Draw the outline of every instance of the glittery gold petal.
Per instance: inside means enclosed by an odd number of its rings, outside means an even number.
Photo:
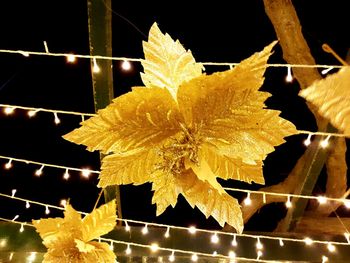
[[[86,215],[82,221],[82,229],[83,235],[82,240],[86,242],[99,237],[102,235],[106,234],[111,231],[115,227],[116,223],[116,203],[114,199],[108,203],[103,205],[98,208],[94,209],[90,214]]]
[[[146,87],[156,87],[168,89],[172,96],[176,99],[177,90],[180,84],[193,78],[201,75],[202,69],[202,65],[195,62],[195,60],[190,51],[186,51],[179,41],[175,41],[167,34],[163,34],[158,27],[156,23],[154,23],[150,30],[148,42],[143,42],[143,46],[145,58],[142,62],[144,73],[141,73],[141,77]]]
[[[43,240],[43,244],[47,247],[52,247],[57,238],[57,236],[59,232],[59,226],[65,221],[61,218],[49,218],[51,219],[47,219],[33,220],[32,222],[33,224],[40,236]]]
[[[300,91],[299,95],[307,100],[317,107],[319,113],[326,118],[329,119],[332,125],[346,134],[350,134],[350,67],[348,66],[343,68],[336,73],[329,75],[324,79],[315,82],[309,87],[305,89]]]
[[[220,155],[216,152],[214,147],[210,147],[209,145],[203,145],[200,151],[200,155],[205,159],[213,172],[217,177],[224,179],[232,179],[242,181],[249,183],[254,182],[260,184],[264,184],[265,182],[263,175],[262,166],[262,162],[256,162],[256,164],[248,164],[244,163],[241,159],[230,158],[224,155]]]
[[[152,175],[152,189],[154,192],[152,199],[152,204],[156,204],[156,212],[157,216],[163,213],[169,205],[175,207],[180,189],[176,182],[176,178],[171,174],[163,173],[159,171]]]
[[[240,234],[243,230],[243,224],[242,213],[238,201],[226,193],[221,194],[208,183],[202,181],[198,179],[194,173],[190,170],[189,170],[179,178],[179,183],[182,188],[182,194],[190,205],[194,208],[196,206],[207,217],[212,216],[222,227],[226,223],[234,227]]]
[[[155,148],[146,149],[144,148],[140,148],[123,153],[119,153],[113,154],[108,156],[103,159],[102,170],[100,176],[100,180],[98,186],[103,188],[110,185],[134,184],[137,185],[142,184],[150,181],[150,176],[155,169],[156,164],[160,162],[159,157],[157,153]]]
[[[81,127],[63,136],[65,139],[78,144],[86,145],[88,150],[100,150],[105,153],[116,152],[122,152],[141,147],[151,147],[179,131],[179,123],[183,120],[178,111],[176,103],[167,90],[159,88],[153,88],[151,89],[138,87],[133,89],[133,91],[121,96],[117,98],[106,108],[98,111],[98,116],[93,117],[83,122]]]

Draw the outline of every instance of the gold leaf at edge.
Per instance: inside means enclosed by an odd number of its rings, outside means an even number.
[[[98,208],[93,210],[90,214],[86,215],[82,221],[82,236],[83,234],[82,240],[86,242],[99,237],[102,235],[106,234],[111,231],[115,227],[116,223],[116,204],[115,200],[103,205]]]
[[[317,107],[319,114],[328,119],[329,119],[332,125],[346,134],[350,134],[350,67],[348,66],[343,68],[336,73],[329,75],[324,79],[315,82],[309,87],[305,89],[300,91],[299,95]]]
[[[207,217],[211,216],[223,227],[225,223],[230,225],[235,228],[238,233],[242,233],[243,229],[243,222],[242,213],[238,201],[226,193],[220,194],[216,189],[212,188],[209,184],[198,179],[192,171],[188,169],[187,173],[178,178],[182,187],[182,194],[190,205],[193,207],[197,206],[202,213]]]
[[[226,180],[228,179],[232,179],[250,183],[254,182],[260,184],[264,184],[265,182],[263,175],[262,166],[262,162],[258,161],[254,164],[248,164],[244,163],[239,159],[230,158],[226,156],[218,154],[215,150],[215,148],[211,148],[207,145],[203,145],[200,151],[200,155],[205,159],[213,172],[216,176]]]
[[[79,144],[86,145],[88,150],[92,151],[96,150],[100,150],[105,153],[116,152],[122,152],[144,146],[148,147],[158,143],[164,139],[169,137],[180,130],[179,123],[183,120],[178,111],[176,103],[167,90],[158,88],[151,89],[139,87],[133,89],[133,91],[123,95],[113,100],[113,103],[98,112],[98,116],[93,117],[83,122],[81,127],[63,136],[67,140]]]
[[[175,41],[167,34],[162,34],[162,33],[155,22],[150,29],[148,42],[143,42],[143,47],[145,58],[142,62],[144,73],[141,73],[142,80],[146,87],[156,87],[169,89],[168,90],[176,101],[177,90],[180,84],[193,78],[200,76],[202,72],[202,65],[195,62],[191,52],[190,51],[186,51],[179,41]]]
[[[103,163],[101,169],[98,186],[104,188],[110,185],[114,185],[131,184],[139,185],[150,181],[150,176],[154,169],[159,157],[156,152],[155,148],[148,149],[141,148],[133,150],[123,153],[118,153],[107,156],[103,159]]]
[[[152,189],[154,192],[152,199],[152,204],[156,204],[156,214],[157,216],[163,213],[169,205],[175,207],[180,190],[179,186],[177,184],[176,179],[173,175],[164,173],[159,171],[152,174]]]

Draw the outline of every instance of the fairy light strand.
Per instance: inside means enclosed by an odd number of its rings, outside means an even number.
[[[0,53],[17,54],[28,56],[33,55],[59,57],[68,57],[72,55],[71,53],[66,53],[44,52],[31,51],[17,50],[12,50],[0,49]],[[102,60],[130,61],[138,62],[142,62],[144,60],[140,58],[116,57],[108,56],[94,55],[90,55],[74,54],[74,58],[81,58],[97,60],[97,59]],[[331,68],[341,68],[345,66],[337,65],[325,65],[319,64],[315,65],[299,64],[281,64],[276,63],[272,64],[267,64],[268,67],[281,67],[304,68],[322,68],[326,69]],[[198,62],[203,65],[216,66],[234,66],[240,63],[230,62]]]
[[[37,170],[38,174],[38,176],[42,174],[42,172],[45,167],[49,167],[63,169],[65,170],[65,174],[67,174],[68,174],[68,178],[67,177],[67,175],[64,175],[64,179],[67,179],[69,178],[69,176],[68,172],[69,170],[73,171],[77,171],[86,174],[89,172],[89,173],[100,174],[100,171],[92,170],[88,169],[71,167],[53,164],[44,163],[30,160],[17,158],[5,156],[1,156],[0,154],[0,159],[4,159],[10,161],[11,159],[11,167],[13,166],[13,162],[19,162],[27,164],[33,164],[38,165],[41,167]],[[5,167],[5,168],[9,169],[6,167]],[[40,173],[39,171],[40,169]]]
[[[196,228],[196,232],[208,233],[213,234],[221,235],[232,236],[234,241],[235,239],[238,244],[237,237],[244,237],[251,238],[256,240],[260,239],[269,240],[276,240],[279,244],[281,240],[285,241],[294,242],[305,243],[305,238],[303,239],[292,238],[276,236],[272,236],[260,235],[231,233],[214,230],[202,229]],[[124,222],[129,225],[131,223],[147,226],[155,226],[167,229],[167,228],[174,229],[189,231],[192,227],[186,227],[169,225],[150,222],[141,221],[129,219],[124,219],[118,218],[115,220]],[[21,201],[23,202],[30,203],[42,206],[46,208],[47,207],[63,211],[66,209],[62,207],[39,202],[26,199],[15,196],[13,197],[10,195],[0,193],[0,196]],[[336,245],[341,245],[350,246],[350,244],[347,239],[347,242],[332,241],[331,244]],[[328,245],[331,241],[317,240],[312,240],[312,243]],[[87,215],[88,213],[77,211],[79,213],[83,215]]]
[[[198,259],[199,256],[211,258],[225,259],[232,260],[233,256],[229,253],[227,256],[219,253],[211,254],[207,253],[181,249],[164,247],[157,246],[157,250],[162,251],[166,251],[171,253],[170,256],[173,255],[174,257],[175,253],[189,255]],[[112,245],[116,244],[125,245],[128,256],[132,253],[131,247],[137,247],[149,249],[151,250],[154,249],[154,244],[150,244],[150,245],[138,243],[119,240],[109,239],[111,238],[99,238],[99,242],[103,241],[108,243]],[[269,263],[284,262],[280,260],[272,260],[242,257],[236,256],[236,254],[234,258],[237,262],[241,261],[245,262],[256,262]],[[29,227],[35,227],[30,223],[17,221],[13,221],[9,219],[0,217],[0,220],[12,223]]]

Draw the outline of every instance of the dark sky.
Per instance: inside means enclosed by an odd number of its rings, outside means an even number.
[[[137,58],[143,57],[142,41],[153,23],[157,22],[161,30],[168,33],[192,51],[197,61],[238,62],[259,50],[277,38],[267,17],[261,0],[244,1],[216,1],[209,4],[202,1],[190,6],[186,3],[164,1],[160,3],[153,1],[113,1],[113,55]],[[26,58],[20,55],[0,54],[0,103],[93,113],[93,99],[89,60],[81,59],[75,65],[67,64],[64,58],[33,56]],[[0,49],[44,51],[43,41],[47,41],[50,52],[72,52],[79,54],[89,54],[86,1],[80,0],[23,1],[13,0],[0,3]],[[0,155],[74,167],[89,167],[99,171],[98,153],[87,152],[84,148],[65,141],[61,136],[77,127],[80,121],[79,117],[59,115],[62,122],[56,127],[51,113],[41,113],[29,120],[25,111],[17,110],[13,116],[6,116],[0,112]],[[70,181],[62,181],[63,169],[45,168],[43,175],[39,178],[32,176],[37,166],[15,163],[12,170],[0,169],[0,193],[11,193],[11,189],[17,189],[17,196],[57,205],[60,199],[69,197],[76,210],[91,211],[99,191],[96,186],[98,177],[92,176],[88,181],[73,171]],[[299,1],[293,1],[301,20],[305,36],[318,63],[338,64],[336,60],[321,50],[322,43],[328,43],[344,58],[349,47],[347,8],[344,1]],[[125,218],[183,225],[195,223],[199,226],[218,228],[213,219],[206,220],[198,210],[192,210],[182,197],[175,209],[169,209],[159,218],[155,218],[155,206],[151,205],[151,186],[147,184],[142,186],[121,186],[122,207]],[[285,84],[286,69],[268,68],[263,88],[274,95],[267,103],[269,107],[282,110],[282,116],[293,122],[300,130],[315,130],[315,123],[298,94],[298,83]],[[280,147],[266,159],[264,169],[267,184],[277,183],[285,178],[297,159],[305,149],[302,145],[303,136],[295,136],[288,139],[286,144]],[[277,221],[285,212],[283,204],[265,207],[246,226],[247,230],[271,231]],[[119,62],[114,62],[114,84],[116,96],[129,91],[132,86],[141,85],[139,73],[143,69],[135,62],[133,72],[121,72]],[[20,214],[20,221],[44,216],[42,207],[33,207],[29,210],[23,210],[23,203],[0,199],[1,216],[12,218],[15,214]],[[251,185],[229,182],[226,186],[258,189],[259,185]],[[270,61],[284,63],[279,46]],[[208,72],[220,71],[226,68],[207,67]],[[322,176],[317,189],[323,188]],[[243,198],[238,193],[231,193],[238,198]],[[7,160],[0,160],[2,166]],[[61,215],[53,211],[51,215]]]

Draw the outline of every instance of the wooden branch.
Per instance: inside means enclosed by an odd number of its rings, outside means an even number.
[[[302,217],[304,218],[300,219],[295,229],[295,232],[297,232],[305,234],[315,234],[315,233],[319,234],[342,235],[348,231],[345,229],[350,229],[350,218],[342,218],[338,219],[337,217]]]
[[[347,165],[345,156],[347,148],[346,143],[344,138],[336,138],[331,144],[332,149],[331,150],[326,163],[327,173],[327,178],[326,191],[325,195],[328,197],[338,198],[342,198],[346,192],[347,186]],[[315,212],[315,216],[328,216],[340,206],[343,204],[336,202],[330,202],[326,205],[319,205]]]
[[[289,64],[303,64],[316,65],[315,61],[311,53],[307,43],[303,36],[301,26],[298,17],[291,0],[264,0],[265,11],[273,25],[281,47],[283,52],[283,57]],[[293,72],[300,85],[301,89],[305,88],[311,85],[313,82],[322,78],[316,68],[293,68]],[[309,108],[314,115],[316,119],[319,129],[325,128],[327,126],[327,122],[317,113],[313,106],[308,104]]]

